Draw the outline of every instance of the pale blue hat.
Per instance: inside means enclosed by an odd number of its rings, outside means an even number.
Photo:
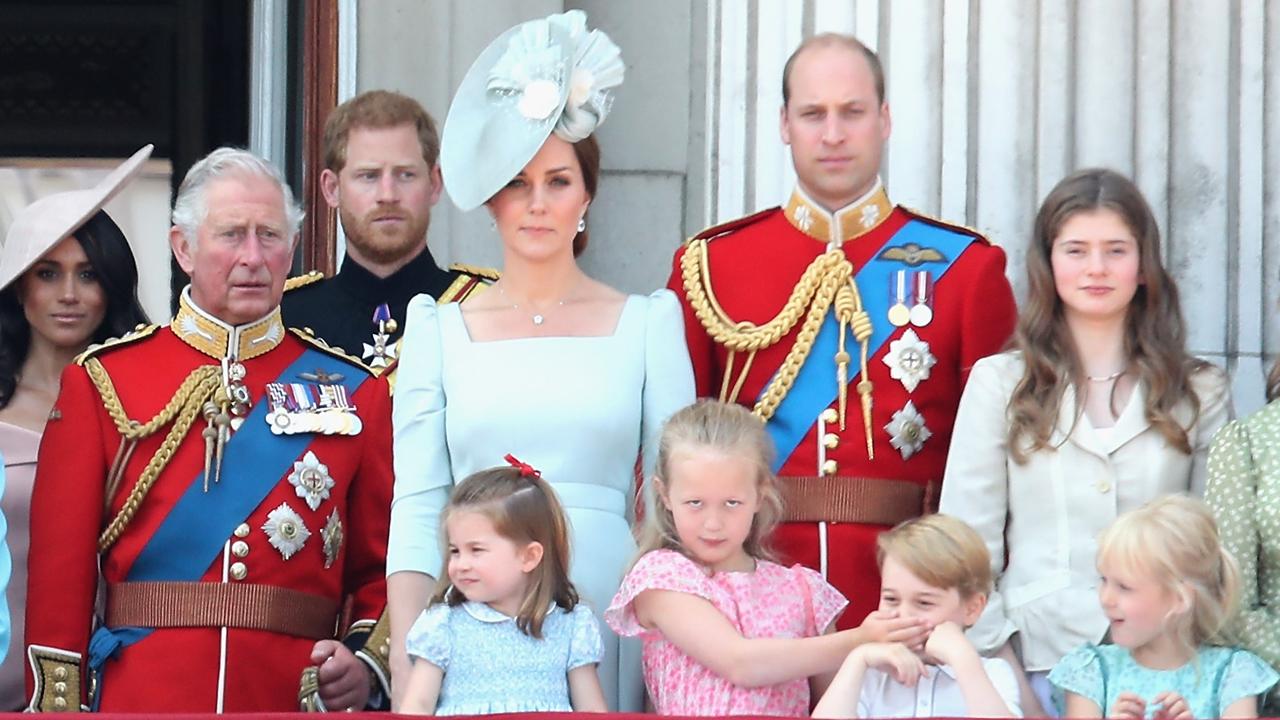
[[[471,210],[486,202],[522,170],[553,132],[571,144],[591,135],[608,114],[612,103],[612,89],[621,84],[625,72],[619,49],[601,30],[586,30],[586,15],[579,9],[516,25],[489,44],[469,69],[453,100],[443,130],[440,164],[447,191],[460,210]]]

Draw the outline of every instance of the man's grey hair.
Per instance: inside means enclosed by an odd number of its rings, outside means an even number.
[[[199,228],[207,216],[206,189],[210,182],[234,174],[248,174],[260,176],[275,183],[282,192],[290,239],[298,233],[305,213],[295,199],[290,187],[277,168],[265,160],[246,150],[230,147],[219,147],[194,164],[187,173],[178,191],[172,214],[172,223],[183,233],[189,247],[195,244]]]

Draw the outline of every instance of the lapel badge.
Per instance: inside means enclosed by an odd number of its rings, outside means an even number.
[[[302,372],[298,373],[298,378],[311,383],[328,384],[339,383],[346,377],[340,373],[329,373],[321,368],[317,368],[314,372]]]
[[[267,534],[270,544],[278,550],[286,561],[302,548],[311,534],[305,525],[301,516],[286,503],[283,503],[268,514],[268,518],[261,528]]]
[[[935,248],[925,247],[913,242],[909,242],[902,245],[887,248],[878,255],[878,259],[901,262],[909,267],[915,267],[927,262],[946,262],[946,257]]]
[[[395,343],[390,340],[390,334],[395,332],[397,325],[395,320],[391,318],[388,305],[384,302],[375,309],[372,320],[376,328],[372,336],[373,343],[363,343],[362,359],[368,360],[371,367],[376,368],[384,368],[389,366],[396,358],[397,349]]]
[[[328,518],[324,527],[321,532],[325,560],[324,565],[326,569],[331,568],[336,561],[343,542],[343,529],[337,508],[334,508]]]
[[[908,401],[904,407],[894,413],[891,420],[884,428],[891,435],[891,445],[900,452],[904,460],[908,459],[922,448],[924,442],[932,436],[932,432],[926,427],[924,418],[917,410],[912,402]]]
[[[907,328],[900,338],[890,342],[888,351],[881,360],[889,367],[892,379],[900,380],[908,392],[913,392],[921,381],[928,379],[932,368],[937,362],[935,357],[931,354],[928,343],[920,339],[913,329]]]
[[[916,271],[914,279],[914,289],[915,303],[909,311],[909,319],[911,324],[917,327],[925,327],[931,323],[933,316],[932,304],[933,286],[932,275],[928,270]]]
[[[317,510],[322,500],[330,498],[330,490],[336,484],[329,474],[327,466],[320,462],[313,451],[308,450],[301,461],[295,461],[293,470],[288,479],[295,488],[297,496],[303,499],[311,510]]]
[[[902,327],[908,324],[910,320],[910,311],[906,303],[907,292],[906,283],[906,270],[897,270],[891,278],[891,285],[890,292],[892,303],[888,311],[888,320],[895,327]]]

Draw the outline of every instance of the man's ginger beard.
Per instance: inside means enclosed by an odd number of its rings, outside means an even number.
[[[425,238],[429,225],[430,217],[429,212],[419,217],[414,216],[401,205],[388,208],[379,208],[360,219],[340,206],[338,214],[349,245],[354,247],[368,261],[380,264],[390,264],[402,259],[418,248]],[[395,227],[378,227],[374,221],[378,218],[392,214],[407,218],[405,223]]]

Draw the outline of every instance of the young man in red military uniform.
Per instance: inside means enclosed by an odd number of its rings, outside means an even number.
[[[790,148],[799,181],[787,204],[702,232],[678,251],[670,285],[685,301],[687,336],[700,396],[716,396],[752,407],[766,421],[777,448],[775,467],[786,488],[786,521],[774,535],[774,545],[787,558],[821,570],[851,601],[839,627],[856,627],[877,604],[880,590],[874,543],[880,530],[935,508],[957,406],[969,367],[978,359],[999,350],[1012,332],[1016,313],[1002,251],[971,230],[943,223],[890,203],[877,174],[891,125],[881,66],[876,55],[852,37],[827,34],[808,39],[790,58],[784,72],[781,135]]]
[[[302,214],[277,171],[248,152],[223,148],[194,165],[179,191],[170,238],[178,262],[192,278],[174,320],[86,352],[66,372],[41,450],[32,505],[27,644],[30,709],[168,712],[281,711],[306,708],[360,709],[387,692],[385,652],[372,636],[385,602],[384,563],[392,485],[389,387],[359,363],[284,327],[278,309]],[[95,598],[103,591],[105,617],[95,625]]]

